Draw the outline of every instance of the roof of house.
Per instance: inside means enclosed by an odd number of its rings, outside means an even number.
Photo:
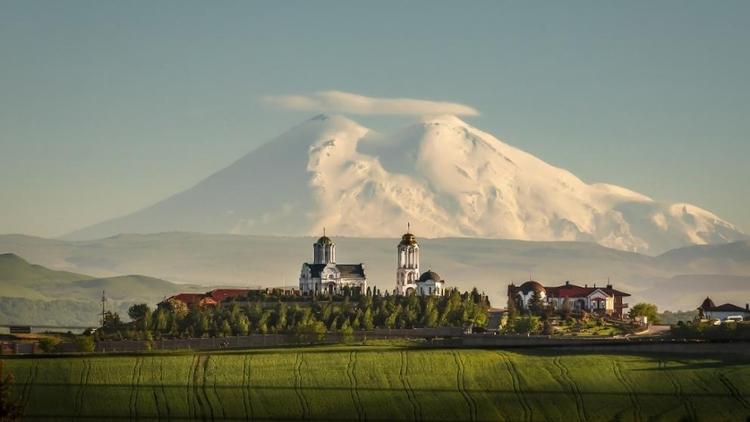
[[[747,312],[747,309],[742,307],[727,303],[721,305],[710,308],[703,308],[704,311],[715,312],[739,312],[743,313]]]
[[[251,291],[248,289],[214,289],[206,294],[216,301],[221,302],[229,298],[244,297]]]
[[[609,296],[621,296],[623,297],[630,296],[630,294],[613,289],[611,286],[599,287],[580,286],[568,283],[564,285],[555,287],[547,287],[546,290],[549,297],[567,298],[576,297],[586,297],[598,290],[602,291]]]
[[[363,264],[334,264],[336,268],[339,272],[342,278],[365,278],[365,273]],[[311,277],[315,278],[319,278],[323,270],[328,264],[307,264],[311,270]]]
[[[709,298],[711,297],[706,297],[706,298],[698,309],[705,310],[710,309],[715,307],[715,306],[714,302]]]

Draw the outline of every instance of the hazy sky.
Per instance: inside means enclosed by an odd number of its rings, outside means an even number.
[[[333,90],[378,97],[403,97],[461,103],[479,111],[479,116],[464,116],[466,121],[590,182],[607,182],[624,186],[661,200],[690,202],[710,210],[750,232],[750,1],[538,2],[340,2],[37,1],[0,1],[0,232],[54,236],[136,210],[190,186],[313,114],[309,111],[285,111],[261,101],[265,96],[304,95]],[[415,117],[352,115],[354,119],[384,132],[404,124]]]

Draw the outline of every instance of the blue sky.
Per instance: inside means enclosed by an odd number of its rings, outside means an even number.
[[[750,151],[750,1],[563,2],[197,2],[1,1],[0,12],[0,232],[56,236],[90,224],[134,211],[190,186],[314,113],[271,108],[260,99],[268,95],[296,95],[332,89],[377,97],[405,97],[458,102],[472,106],[482,114],[464,120],[551,163],[567,169],[586,181],[618,184],[661,200],[690,202],[710,210],[750,233],[750,168],[747,164]],[[351,116],[369,127],[387,131],[414,119],[406,116]]]

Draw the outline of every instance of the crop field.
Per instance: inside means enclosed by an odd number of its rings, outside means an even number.
[[[279,420],[291,419],[324,420],[483,420],[490,421],[583,420],[668,420],[745,421],[750,415],[750,363],[705,359],[663,360],[657,356],[590,354],[563,354],[551,351],[517,351],[361,346],[327,347],[191,354],[8,359],[4,367],[16,376],[15,392],[26,406],[25,419],[63,418],[106,420],[118,419]]]

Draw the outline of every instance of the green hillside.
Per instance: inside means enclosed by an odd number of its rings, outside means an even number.
[[[65,271],[52,270],[39,265],[31,264],[19,256],[13,253],[0,254],[0,282],[6,283],[10,282],[27,283],[35,285],[51,282],[66,282],[87,279],[92,277]]]
[[[416,349],[391,347],[353,346],[341,347],[274,350],[257,350],[252,352],[8,360],[5,367],[15,373],[28,418],[61,417],[79,419],[232,419],[275,420],[296,419],[319,420],[450,420],[515,421],[572,420],[603,421],[659,420],[664,421],[702,420],[745,421],[750,414],[750,365],[704,359],[667,359],[629,355],[561,354],[552,351],[516,352],[493,350]]]
[[[52,270],[42,266],[32,264],[15,254],[10,253],[0,255],[0,324],[60,325],[81,326],[96,325],[101,307],[100,300],[102,291],[106,291],[110,309],[124,314],[129,306],[135,303],[146,303],[152,306],[166,297],[182,291],[206,291],[205,287],[190,285],[179,285],[160,279],[139,275],[132,275],[101,278],[69,272]]]

